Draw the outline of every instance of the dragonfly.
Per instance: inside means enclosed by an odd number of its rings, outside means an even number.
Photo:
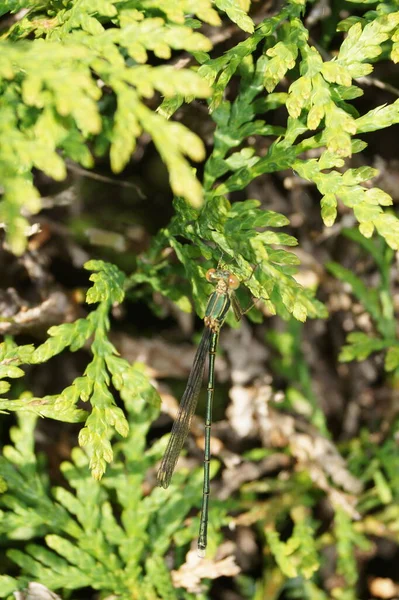
[[[212,410],[215,382],[215,357],[220,329],[224,322],[231,305],[237,321],[252,308],[253,304],[243,312],[235,294],[240,284],[238,277],[230,271],[218,268],[212,268],[207,271],[206,280],[216,286],[207,303],[204,320],[204,329],[193,363],[184,394],[183,394],[176,419],[173,425],[170,437],[157,474],[158,485],[166,489],[169,485],[181,451],[189,432],[192,418],[195,411],[201,387],[207,357],[209,357],[209,364],[205,418],[205,438],[203,472],[203,487],[201,512],[198,542],[198,555],[204,558],[207,545],[208,517],[210,490],[210,468],[211,450],[210,446],[211,434]]]

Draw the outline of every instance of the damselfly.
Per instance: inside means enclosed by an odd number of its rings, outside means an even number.
[[[192,418],[195,411],[202,382],[206,359],[209,355],[209,367],[205,424],[204,477],[201,515],[198,542],[198,552],[200,556],[204,556],[207,543],[208,513],[210,488],[210,441],[215,377],[214,364],[219,332],[231,305],[238,321],[249,309],[242,311],[234,292],[240,283],[237,277],[229,271],[218,269],[209,269],[206,274],[206,279],[211,283],[216,284],[216,288],[209,298],[205,313],[204,321],[205,327],[194,360],[185,391],[181,400],[178,414],[173,426],[170,438],[157,475],[158,484],[164,488],[168,487],[181,451],[188,434]]]

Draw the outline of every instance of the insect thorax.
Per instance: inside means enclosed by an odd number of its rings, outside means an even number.
[[[205,313],[204,324],[214,332],[218,332],[224,321],[230,306],[230,301],[229,294],[225,292],[220,293],[218,289],[219,285],[219,281],[216,290],[212,294],[209,299]]]

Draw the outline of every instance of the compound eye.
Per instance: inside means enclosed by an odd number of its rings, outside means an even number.
[[[232,274],[230,274],[228,280],[228,284],[229,288],[235,290],[239,287],[240,283],[239,280],[236,275]]]
[[[206,277],[207,281],[212,283],[215,281],[215,277],[216,269],[212,268],[213,269],[209,269],[206,273]]]

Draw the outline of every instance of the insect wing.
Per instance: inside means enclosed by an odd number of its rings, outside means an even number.
[[[213,334],[209,328],[205,328],[199,345],[196,353],[186,388],[181,400],[177,417],[173,425],[170,438],[159,468],[157,475],[158,485],[165,488],[168,487],[181,451],[190,429],[192,417],[195,411],[202,382],[206,359],[208,355],[211,338]]]

